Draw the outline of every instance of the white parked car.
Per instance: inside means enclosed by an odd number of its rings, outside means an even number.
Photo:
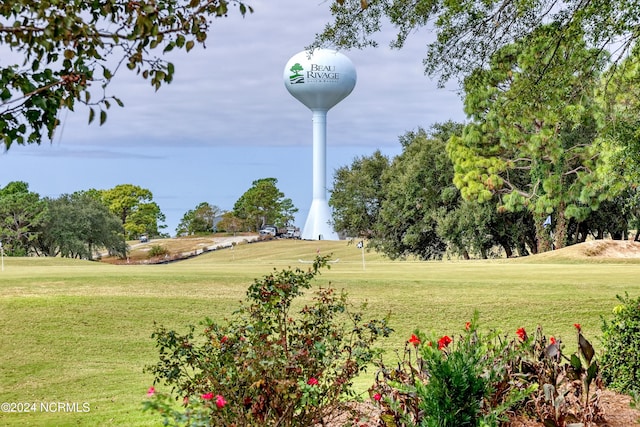
[[[274,236],[276,236],[277,232],[277,230],[275,227],[271,226],[265,226],[265,227],[260,230],[259,229],[259,234],[263,236],[269,235]]]

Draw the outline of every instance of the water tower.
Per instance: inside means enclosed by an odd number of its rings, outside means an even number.
[[[326,181],[326,119],[328,111],[352,92],[356,82],[356,73],[354,65],[346,56],[334,50],[326,49],[317,49],[313,51],[303,51],[293,56],[287,63],[284,70],[284,83],[289,93],[311,110],[313,126],[313,199],[301,238],[309,240],[337,240],[338,236],[330,224],[331,214],[327,200]]]

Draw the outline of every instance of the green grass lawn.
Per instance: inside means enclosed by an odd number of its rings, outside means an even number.
[[[61,259],[5,258],[4,270],[0,275],[0,402],[15,402],[14,408],[25,408],[24,403],[36,403],[35,413],[0,413],[0,425],[81,426],[125,426],[160,425],[160,417],[141,412],[141,404],[153,378],[142,369],[156,361],[157,354],[150,336],[155,322],[181,331],[207,317],[221,321],[236,308],[249,284],[276,268],[296,267],[305,268],[317,254],[332,254],[337,261],[316,282],[346,290],[354,302],[367,301],[370,316],[381,317],[389,312],[395,333],[383,344],[388,354],[400,347],[416,327],[426,332],[454,335],[461,332],[475,309],[479,310],[482,329],[496,328],[513,336],[518,326],[533,331],[539,323],[547,334],[563,339],[569,351],[575,349],[573,323],[581,323],[585,334],[599,350],[600,316],[608,317],[617,302],[616,295],[628,292],[633,298],[640,294],[640,261],[590,262],[578,259],[562,258],[453,262],[393,262],[373,253],[365,253],[364,264],[361,251],[345,242],[272,241],[258,244],[246,244],[206,254],[190,260],[164,265],[114,265]],[[358,387],[365,389],[372,380],[366,376],[358,380]]]

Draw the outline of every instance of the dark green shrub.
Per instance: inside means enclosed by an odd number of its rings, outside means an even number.
[[[229,322],[220,323],[207,319],[201,335],[197,336],[194,325],[185,335],[160,327],[152,334],[159,351],[159,361],[146,369],[155,375],[154,383],[170,387],[170,394],[152,390],[144,408],[159,411],[166,424],[197,426],[311,426],[325,421],[348,406],[346,401],[355,399],[351,381],[382,351],[372,346],[377,339],[390,333],[386,319],[364,321],[362,311],[353,310],[344,292],[339,293],[330,287],[316,289],[312,303],[302,306],[296,314],[291,309],[293,300],[311,287],[311,281],[327,263],[328,257],[318,257],[309,271],[285,270],[268,275],[254,282],[247,291],[247,299]],[[177,409],[171,398],[184,404],[184,409]]]
[[[613,390],[632,395],[638,395],[640,391],[640,297],[631,300],[626,292],[624,297],[617,295],[617,299],[622,303],[613,309],[613,318],[609,321],[602,319],[602,332],[603,352],[601,360],[602,368],[602,375],[606,385]]]
[[[148,252],[148,257],[150,258],[167,255],[169,254],[169,250],[165,247],[161,245],[157,244],[151,246]]]

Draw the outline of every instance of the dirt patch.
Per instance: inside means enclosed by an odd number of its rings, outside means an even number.
[[[609,390],[604,390],[600,398],[600,403],[603,409],[605,419],[603,423],[594,424],[599,427],[627,427],[640,426],[640,411],[630,407],[631,398],[628,396],[616,393]],[[543,422],[534,421],[520,418],[511,423],[511,427],[544,427]]]
[[[234,245],[257,241],[260,237],[256,234],[244,234],[233,236],[217,235],[197,237],[188,237],[161,239],[154,239],[144,243],[138,242],[133,242],[129,243],[130,250],[128,258],[124,259],[116,257],[104,256],[100,261],[112,264],[155,264],[164,263],[187,259],[211,251],[228,248]],[[150,252],[153,248],[158,246],[163,248],[164,254],[159,256],[150,257]]]
[[[577,245],[582,251],[585,257],[612,258],[640,258],[640,242],[616,240],[593,240]]]
[[[553,250],[538,254],[517,258],[525,262],[551,262],[558,261],[562,262],[571,261],[579,262],[583,261],[590,262],[629,262],[634,263],[640,261],[640,242],[636,242],[632,240],[619,240],[604,239],[600,240],[591,240],[559,249]]]

